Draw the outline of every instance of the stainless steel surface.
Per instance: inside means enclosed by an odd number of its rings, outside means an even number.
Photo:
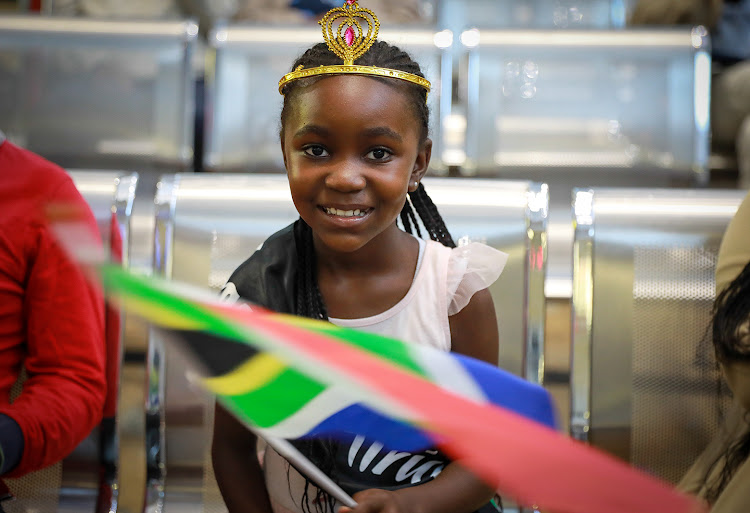
[[[588,28],[611,29],[624,27],[626,20],[626,10],[633,0],[528,0],[521,2],[514,0],[441,0],[438,9],[438,23],[440,27],[460,31],[470,27],[489,28],[565,29]]]
[[[139,174],[120,171],[70,170],[77,187],[89,203],[96,215],[105,245],[110,249],[110,258],[112,262],[118,262],[125,267],[129,267],[130,257],[131,218],[139,181]],[[126,316],[114,305],[108,303],[107,323],[115,322],[118,330],[107,329],[107,333],[118,338],[107,342],[109,348],[114,348],[108,356],[115,358],[115,362],[108,362],[108,367],[113,365],[117,368],[113,373],[117,378],[114,411],[114,416],[104,419],[99,427],[97,444],[88,449],[98,451],[99,467],[99,477],[97,508],[97,513],[118,512],[120,489],[121,432],[120,427],[121,409],[119,405],[119,387],[126,336]],[[80,462],[73,459],[72,455],[64,461],[62,490],[70,490],[70,495],[80,501],[79,487],[86,477],[80,475]],[[99,199],[95,193],[107,190],[106,186],[114,180],[114,196],[107,201],[109,195],[105,194]],[[77,505],[68,509],[80,511],[81,506]],[[80,447],[73,454],[79,453]],[[68,467],[74,470],[68,472]]]
[[[139,36],[150,41],[136,40],[129,41],[133,46],[149,45],[156,40],[163,39],[168,42],[176,39],[185,42],[192,40],[197,34],[197,28],[193,22],[169,21],[122,20],[114,22],[106,20],[87,18],[61,18],[41,17],[36,15],[28,16],[17,15],[0,18],[0,30],[18,37],[31,38],[44,35],[45,39],[39,41],[46,42],[46,37],[55,37],[68,36],[79,38],[91,37],[94,42],[105,44],[111,43],[110,37],[125,36]]]
[[[134,169],[140,171],[151,167],[170,166],[176,171],[191,167],[193,154],[194,75],[191,65],[191,57],[198,32],[196,24],[190,21],[119,21],[78,18],[51,18],[39,16],[10,16],[0,18],[0,81],[3,85],[0,101],[0,118],[9,139],[66,167]]]
[[[500,176],[505,172],[527,169],[545,169],[549,173],[587,169],[600,175],[636,170],[643,176],[657,174],[686,177],[697,183],[707,182],[710,68],[708,36],[703,27],[678,29],[609,31],[581,30],[558,31],[548,30],[481,30],[461,35],[467,54],[467,171]]]
[[[315,27],[236,25],[216,28],[209,36],[209,44],[213,49],[213,56],[207,70],[207,102],[210,106],[207,110],[204,168],[216,171],[280,172],[284,170],[279,140],[280,117],[282,97],[278,92],[278,81],[290,68],[295,59],[309,47],[322,41],[320,29]],[[409,52],[420,65],[425,75],[433,84],[428,99],[431,115],[430,133],[435,145],[433,149],[433,167],[439,170],[441,151],[441,119],[450,114],[452,57],[436,44],[436,31],[422,28],[405,27],[380,31],[378,39],[390,42]]]
[[[548,253],[547,272],[545,282],[545,297],[550,298],[569,298],[573,297],[572,282],[572,266],[573,228],[570,216],[569,209],[555,210],[555,206],[551,205],[548,227]]]
[[[146,450],[146,475],[144,513],[158,513],[164,509],[167,462],[166,406],[166,367],[164,343],[155,330],[149,329],[146,368],[145,434]],[[154,244],[152,269],[157,276],[172,277],[171,260],[164,257],[172,254],[174,241],[173,233],[174,227],[173,221],[176,197],[174,191],[180,179],[174,175],[165,175],[156,184],[154,203],[155,207]]]
[[[549,193],[547,184],[530,183],[527,195],[528,200],[526,213],[527,223],[527,260],[525,272],[526,278],[526,319],[525,348],[523,352],[524,366],[522,374],[526,379],[539,384],[544,384],[545,356],[545,323],[546,305],[545,284],[548,256],[548,233]]]
[[[593,240],[594,232],[593,191],[589,190],[574,191],[573,202],[574,232],[573,255],[573,272],[572,303],[570,391],[571,395],[570,401],[571,409],[570,430],[572,438],[587,441],[590,425],[591,354],[593,291]]]
[[[33,512],[42,513],[74,513],[89,512],[94,513],[117,512],[119,485],[119,455],[118,416],[116,412],[114,418],[106,419],[67,457],[60,463],[18,479],[5,479],[17,500],[3,505],[7,513]],[[126,243],[121,247],[127,247],[129,231],[129,219],[138,179],[138,174],[117,171],[72,170],[70,174],[77,188],[89,205],[98,225],[104,248],[116,259],[120,242]],[[111,332],[120,339],[106,341],[109,347],[121,347],[122,330]],[[119,369],[121,365],[121,354],[115,350],[115,361],[107,363]]]
[[[716,374],[710,342],[706,337],[714,291],[713,273],[718,246],[726,226],[744,195],[743,190],[643,189],[597,189],[577,191],[575,209],[577,223],[574,246],[573,347],[571,374],[571,434],[621,457],[648,472],[673,482],[679,479],[718,428]]]
[[[564,31],[517,30],[495,31],[479,30],[479,45],[497,46],[530,47],[540,49],[552,49],[560,46],[573,47],[581,49],[593,48],[600,49],[623,48],[621,49],[643,48],[652,49],[656,47],[662,51],[667,49],[678,50],[683,50],[687,47],[694,47],[695,37],[691,30],[656,30],[645,31],[639,30],[617,31],[608,30]],[[697,48],[706,47],[708,40],[701,36]]]
[[[546,257],[546,220],[548,201],[546,186],[530,182],[433,178],[425,179],[425,185],[457,242],[481,241],[510,254],[508,263],[500,278],[490,289],[495,300],[500,332],[500,365],[517,374],[531,373],[529,378],[540,382],[543,378],[544,303],[543,280]],[[290,195],[286,178],[282,175],[260,175],[184,174],[162,178],[157,196],[155,271],[174,279],[218,291],[238,265],[252,254],[266,237],[298,218]],[[212,472],[209,454],[213,414],[213,401],[186,381],[183,363],[163,345],[158,333],[152,333],[150,349],[149,386],[153,396],[149,403],[149,412],[160,417],[149,424],[154,430],[161,428],[161,435],[150,434],[149,452],[156,457],[151,464],[153,478],[146,511],[201,511],[214,513],[225,512]]]

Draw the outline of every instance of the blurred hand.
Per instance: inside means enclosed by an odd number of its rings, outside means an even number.
[[[352,497],[357,503],[356,508],[351,508],[344,506],[339,509],[339,513],[417,513],[414,505],[404,504],[404,497],[396,493],[390,491],[378,489],[369,489],[357,493]]]

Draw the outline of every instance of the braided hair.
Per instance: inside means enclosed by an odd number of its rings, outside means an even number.
[[[301,218],[294,223],[294,234],[298,260],[295,286],[296,294],[295,303],[297,315],[324,320],[328,319],[327,310],[318,285],[316,258],[311,227]],[[420,182],[415,191],[410,191],[400,214],[400,220],[405,232],[422,237],[420,223],[430,238],[452,248],[455,244],[449,233],[443,219]],[[357,60],[357,64],[395,69],[423,77],[420,67],[408,54],[397,47],[382,41],[376,41],[368,51]],[[429,110],[426,102],[427,96],[425,89],[417,85],[389,78],[369,77],[402,89],[420,126],[420,144],[424,143],[428,137]],[[291,443],[316,463],[324,473],[330,474],[334,464],[333,457],[336,442],[330,440],[298,440]],[[302,65],[307,68],[323,65],[341,64],[341,59],[328,49],[326,43],[319,43],[310,48],[292,64],[292,71]],[[318,76],[291,81],[283,88],[284,100],[281,116],[281,137],[297,90],[325,78]],[[332,511],[334,500],[319,489],[313,502],[318,511]],[[307,479],[302,501],[303,511],[307,511],[311,482]]]
[[[742,271],[715,300],[712,321],[713,344],[717,361],[725,365],[735,363],[750,363],[750,261]],[[709,468],[704,477],[704,482],[708,483],[706,499],[710,504],[714,504],[741,464],[750,457],[750,430],[728,446],[724,452]],[[724,464],[718,477],[709,484],[709,475],[723,457]],[[746,419],[750,412],[746,412]]]

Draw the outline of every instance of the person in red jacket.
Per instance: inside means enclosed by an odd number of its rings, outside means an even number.
[[[7,141],[0,131],[0,483],[3,477],[17,477],[60,461],[72,451],[101,420],[106,392],[104,326],[104,301],[101,291],[90,285],[77,265],[70,260],[55,240],[46,220],[45,210],[50,205],[58,204],[85,212],[85,219],[97,237],[99,233],[92,213],[67,173],[60,167]],[[26,377],[19,388],[18,382],[23,369]]]

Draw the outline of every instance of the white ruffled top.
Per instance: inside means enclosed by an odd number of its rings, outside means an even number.
[[[362,330],[399,339],[407,342],[431,346],[448,352],[451,348],[449,317],[459,312],[466,306],[477,291],[484,289],[496,281],[505,266],[508,255],[486,245],[474,242],[457,248],[449,248],[435,241],[418,239],[420,246],[416,272],[410,290],[396,305],[381,313],[367,318],[353,319],[328,318],[333,324]]]

